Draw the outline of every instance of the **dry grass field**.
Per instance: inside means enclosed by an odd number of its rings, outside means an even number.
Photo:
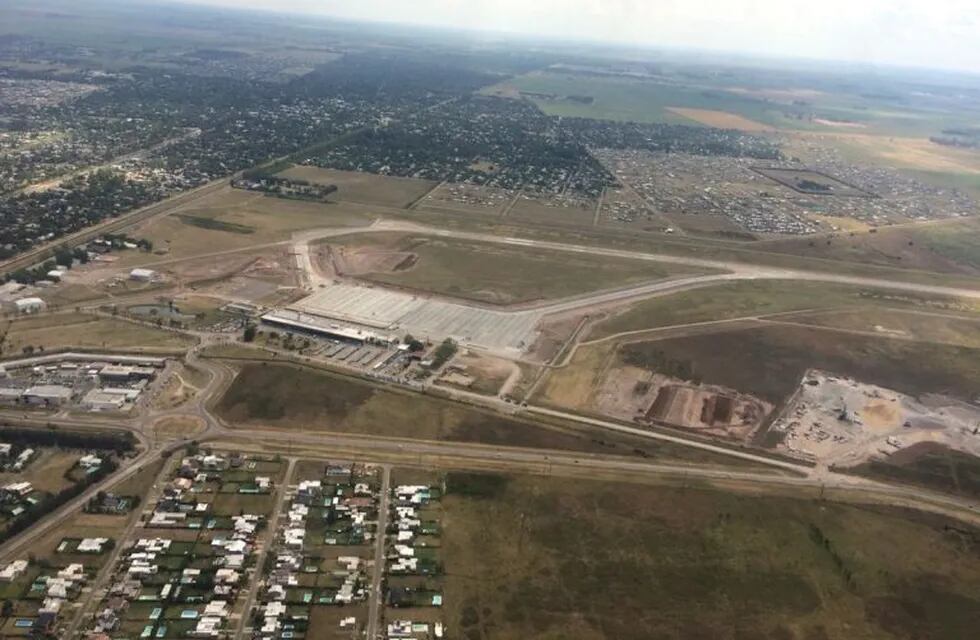
[[[701,273],[696,267],[591,256],[583,254],[544,250],[529,251],[522,248],[486,243],[397,234],[372,234],[368,237],[352,236],[333,243],[325,259],[344,274],[383,284],[495,304],[510,304],[569,296],[607,288],[612,288],[674,276]]]
[[[601,322],[590,330],[587,339],[597,339],[625,332],[634,332],[653,328],[807,310],[882,307],[941,313],[964,314],[980,313],[980,305],[972,300],[911,295],[865,288],[814,282],[796,282],[785,280],[764,280],[727,283],[654,298],[639,302]]]
[[[667,111],[677,114],[681,116],[708,126],[724,129],[735,129],[750,132],[772,131],[772,127],[762,123],[754,121],[741,115],[729,112],[717,110],[676,107],[668,107]]]
[[[382,176],[366,173],[334,170],[310,166],[302,166],[296,165],[277,175],[291,179],[305,180],[311,183],[337,186],[339,190],[330,196],[330,200],[382,205],[387,207],[404,208],[422,197],[439,184],[435,181],[388,176]]]
[[[443,502],[446,624],[466,639],[669,640],[855,640],[956,640],[969,637],[980,622],[980,556],[976,554],[980,532],[921,514],[780,497],[748,496],[696,487],[664,487],[581,480],[465,474],[464,483],[450,473]],[[451,490],[462,483],[465,492]]]
[[[975,240],[980,231],[980,218],[969,218],[921,225],[906,225],[901,227],[880,229],[874,233],[856,233],[821,240],[798,239],[784,240],[767,243],[765,248],[778,252],[793,253],[802,256],[934,271],[955,274],[980,275],[980,244]]]
[[[73,483],[64,476],[75,464],[82,455],[79,451],[53,448],[41,448],[37,458],[31,462],[25,471],[0,473],[0,486],[15,482],[26,481],[31,483],[36,490],[52,493],[57,493],[69,487]]]
[[[341,204],[317,203],[271,197],[228,187],[174,211],[171,215],[152,219],[134,228],[130,235],[151,240],[155,251],[166,251],[165,255],[156,259],[178,258],[232,250],[286,240],[296,231],[325,227],[364,226],[373,221],[373,216],[352,211]],[[144,254],[139,262],[152,262]]]
[[[278,428],[287,433],[291,430],[353,433],[422,440],[438,440],[531,448],[564,450],[632,456],[638,449],[655,458],[726,465],[732,464],[731,459],[684,447],[637,438],[610,438],[608,433],[501,416],[430,396],[410,394],[373,386],[368,383],[310,368],[284,364],[241,363],[237,377],[215,408],[219,415],[231,425]]]
[[[150,351],[157,350],[181,350],[193,345],[193,339],[180,334],[114,318],[104,318],[79,314],[59,315],[35,318],[28,321],[19,320],[11,323],[4,346],[4,352],[8,354],[20,354],[25,347],[42,348],[49,351],[66,348],[120,348]]]

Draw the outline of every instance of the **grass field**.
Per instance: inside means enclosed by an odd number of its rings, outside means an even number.
[[[61,314],[24,321],[20,320],[11,323],[4,347],[4,354],[20,355],[25,347],[31,346],[36,350],[42,347],[48,351],[64,348],[118,348],[174,350],[187,348],[193,344],[193,340],[183,335],[172,332],[113,318],[103,318],[78,314]]]
[[[791,640],[916,639],[957,640],[971,636],[980,623],[980,554],[980,532],[916,514],[773,497],[751,497],[697,488],[670,488],[518,476],[479,476],[469,479],[467,494],[450,493],[443,499],[447,626],[469,640],[535,638],[579,640],[715,639]]]
[[[779,280],[761,280],[727,283],[649,299],[635,304],[625,311],[598,324],[589,334],[590,339],[606,337],[620,333],[676,325],[803,310],[876,305],[884,305],[926,310],[963,312],[980,311],[975,302],[967,300],[920,297],[849,286],[810,282],[799,282]]]
[[[665,362],[683,362],[693,369],[695,376],[707,383],[723,385],[778,403],[795,389],[807,369],[816,368],[910,394],[943,393],[967,401],[974,400],[980,387],[980,350],[963,347],[857,335],[791,326],[774,326],[765,328],[728,331],[624,345],[622,354],[655,370]]]
[[[243,364],[237,377],[216,407],[218,414],[231,425],[277,427],[285,430],[299,430],[356,433],[400,438],[455,441],[520,447],[557,449],[612,454],[633,455],[636,447],[653,456],[681,460],[697,460],[708,463],[730,463],[728,459],[704,454],[689,448],[657,443],[644,439],[610,439],[608,434],[504,417],[429,396],[392,391],[318,370],[287,364]]]
[[[279,176],[296,180],[305,180],[311,183],[337,186],[338,190],[330,196],[330,200],[356,202],[366,204],[375,204],[400,208],[406,207],[420,198],[437,186],[437,182],[426,180],[375,175],[366,173],[342,171],[309,166],[298,165],[278,174]]]
[[[172,215],[156,218],[135,227],[131,233],[134,237],[150,239],[156,250],[167,250],[168,258],[179,258],[285,240],[295,231],[323,227],[363,226],[374,220],[371,216],[351,212],[342,205],[317,203],[270,197],[229,187],[216,192],[179,209]],[[141,262],[151,262],[143,255]],[[141,257],[134,254],[133,261]]]
[[[30,482],[36,490],[54,494],[58,493],[74,484],[64,476],[76,463],[82,454],[78,451],[53,448],[41,448],[37,458],[31,462],[25,471],[17,472],[0,473],[0,486],[15,482],[26,481]]]
[[[559,298],[607,288],[611,288],[686,274],[704,273],[695,267],[621,259],[606,258],[558,251],[530,250],[486,243],[462,241],[451,241],[421,236],[372,235],[366,238],[351,238],[348,246],[362,255],[396,255],[398,263],[402,255],[410,265],[403,269],[400,264],[390,268],[361,275],[365,280],[496,304],[510,304],[541,299]]]
[[[880,334],[884,337],[896,337],[963,346],[980,349],[980,316],[971,319],[911,311],[865,307],[840,311],[795,314],[788,316],[781,316],[779,320],[790,322]]]
[[[931,489],[956,494],[975,499],[980,497],[980,459],[938,444],[925,442],[913,445],[886,458],[872,460],[847,471],[895,482],[927,487]]]
[[[805,257],[843,260],[853,262],[921,269],[958,274],[980,275],[980,244],[975,240],[980,232],[980,218],[966,219],[920,226],[906,226],[880,229],[875,233],[861,233],[824,240],[793,239],[767,243],[767,248],[777,252],[793,253]]]

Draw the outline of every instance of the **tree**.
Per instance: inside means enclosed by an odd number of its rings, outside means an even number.
[[[55,262],[59,265],[70,268],[74,261],[74,255],[68,250],[63,248],[57,250],[55,254]]]
[[[249,343],[253,342],[257,334],[257,329],[255,325],[251,324],[245,327],[243,335],[243,341]]]

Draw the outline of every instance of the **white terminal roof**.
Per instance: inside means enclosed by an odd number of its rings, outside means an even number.
[[[389,335],[374,332],[347,326],[341,326],[329,318],[313,314],[292,310],[283,309],[266,314],[260,318],[264,321],[279,324],[298,329],[328,334],[342,338],[363,341],[375,340],[385,342],[392,342],[395,338]]]

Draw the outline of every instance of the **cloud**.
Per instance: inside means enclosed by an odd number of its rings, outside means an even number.
[[[517,0],[305,0],[195,0],[204,4],[309,12],[344,18],[438,25],[486,31],[498,31],[651,46],[667,46],[905,65],[956,68],[980,73],[980,3],[976,0]]]

